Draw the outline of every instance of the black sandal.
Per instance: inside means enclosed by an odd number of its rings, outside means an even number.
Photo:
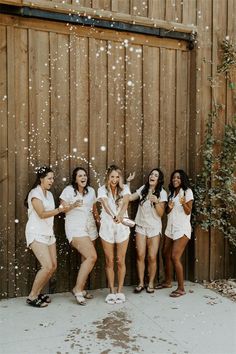
[[[155,291],[153,287],[147,286],[146,291],[146,292],[150,294],[154,293],[154,291]]]
[[[144,286],[140,285],[139,285],[135,287],[134,292],[135,293],[140,293],[144,290]]]
[[[44,294],[39,294],[38,297],[38,299],[42,300],[43,302],[48,304],[51,303],[51,299],[48,295]]]
[[[47,303],[42,300],[38,298],[37,298],[33,300],[29,300],[31,299],[27,298],[26,303],[31,306],[34,307],[41,308],[49,306],[47,304]]]

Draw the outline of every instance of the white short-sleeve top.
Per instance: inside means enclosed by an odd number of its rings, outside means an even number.
[[[86,225],[87,223],[88,217],[90,217],[93,209],[93,206],[96,201],[96,196],[95,192],[93,188],[89,186],[87,187],[88,191],[89,192],[83,195],[77,191],[75,193],[75,191],[72,185],[68,185],[62,192],[59,198],[70,204],[74,203],[75,202],[80,199],[84,201],[83,202],[82,206],[77,206],[79,207],[74,208],[66,213],[66,224],[69,223],[71,227],[78,227],[78,222],[81,227]]]
[[[173,208],[168,215],[167,225],[167,229],[170,230],[179,230],[179,232],[187,230],[186,232],[190,230],[190,235],[191,233],[191,226],[190,221],[191,217],[191,213],[188,215],[185,213],[183,207],[180,202],[180,198],[184,196],[185,196],[186,203],[194,199],[193,193],[191,189],[189,188],[185,191],[181,188],[178,194],[174,197],[173,195],[172,200],[174,202],[174,206]]]
[[[138,209],[135,220],[136,224],[139,226],[150,228],[155,227],[159,227],[161,232],[162,225],[161,218],[157,213],[153,204],[149,199],[147,199],[141,204],[139,204]],[[167,192],[162,188],[161,192],[160,193],[159,202],[167,202]],[[139,195],[140,199],[142,198],[142,194],[141,193],[144,187],[144,185],[135,191]]]
[[[55,209],[55,204],[53,196],[51,192],[50,191],[46,191],[46,196],[44,193],[40,185],[38,185],[38,186],[30,191],[27,201],[28,201],[28,221],[26,225],[26,234],[38,234],[47,236],[51,236],[54,235],[53,225],[54,219],[54,217],[44,218],[43,219],[39,217],[32,204],[32,198],[36,198],[42,201],[45,211],[49,211]]]
[[[126,195],[127,195],[131,194],[128,185],[124,184],[124,188],[123,189],[120,193],[121,198],[117,203],[113,196],[111,192],[107,190],[105,185],[99,187],[98,192],[98,201],[102,198],[107,198],[108,204],[108,205],[115,216],[116,215],[119,213],[122,203],[122,198]],[[104,218],[111,219],[111,216],[107,214],[103,207],[102,210],[101,217]],[[127,211],[126,211],[124,215],[125,216],[127,217],[128,216]]]

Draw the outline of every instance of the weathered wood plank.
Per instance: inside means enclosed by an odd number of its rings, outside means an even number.
[[[100,172],[101,177],[104,177],[107,164],[107,97],[108,93],[107,80],[107,41],[100,41],[93,39],[89,39],[89,80],[90,84],[89,91],[90,108],[89,125],[89,159],[94,165],[96,171]],[[100,242],[98,242],[97,250],[99,257],[93,273],[92,273],[90,277],[93,287],[102,287],[106,286],[106,278],[104,270],[105,268],[105,263],[103,253]],[[97,183],[95,175],[91,175],[91,184],[95,187]]]
[[[8,96],[7,87],[7,28],[3,26],[0,26],[0,60],[1,64],[0,69],[0,92],[1,97],[0,104],[0,127],[1,125],[0,134],[0,159],[1,163],[0,174],[0,193],[1,197],[0,204],[0,217],[1,221],[0,226],[0,297],[3,298],[8,296],[8,250],[7,246],[8,230],[8,205],[9,201],[8,196],[8,156],[7,149],[8,151],[7,138],[7,114],[8,110],[7,105],[7,94]]]
[[[15,70],[14,74],[15,80],[15,87],[14,96],[16,103],[16,114],[15,118],[17,123],[16,136],[16,173],[17,179],[16,202],[15,204],[16,208],[15,217],[17,222],[16,225],[15,239],[17,263],[16,276],[16,296],[20,296],[25,295],[28,291],[27,272],[28,274],[28,260],[25,236],[25,226],[27,219],[27,210],[23,205],[26,193],[29,187],[28,178],[28,108],[28,95],[29,89],[28,64],[28,55],[27,51],[28,47],[28,34],[26,29],[14,29],[15,64]]]
[[[212,54],[215,59],[212,64],[213,72],[213,77],[216,73],[217,65],[221,60],[221,56],[219,44],[226,35],[227,25],[226,21],[227,17],[227,2],[223,2],[219,0],[215,0],[213,3],[213,25],[212,50]],[[210,252],[210,279],[219,278],[224,278],[224,247],[225,243],[223,234],[216,230],[212,229],[211,231],[210,238],[211,245]],[[225,106],[226,100],[226,86],[223,78],[222,80],[219,81],[219,85],[213,89],[213,106],[215,99],[215,103]],[[221,139],[223,135],[224,127],[226,120],[225,110],[219,111],[219,116],[214,125],[213,129],[215,138]],[[214,184],[214,178],[212,183]],[[217,208],[217,205],[214,206]]]
[[[69,122],[70,108],[70,86],[69,63],[69,37],[65,35],[50,33],[49,37],[50,59],[50,91],[51,95],[50,108],[50,152],[49,150],[50,161],[56,174],[56,180],[53,188],[56,204],[57,206],[59,202],[58,198],[64,186],[63,179],[68,178],[70,162],[69,159],[69,134],[70,126]],[[69,246],[65,236],[64,227],[64,219],[61,214],[59,217],[55,217],[55,231],[57,238],[57,248],[58,268],[56,277],[50,281],[51,291],[61,292],[69,289]]]
[[[16,111],[16,103],[14,99],[15,84],[14,71],[15,73],[14,57],[15,59],[14,37],[15,35],[13,27],[9,27],[7,30],[7,91],[8,105],[7,134],[8,156],[8,207],[8,235],[7,239],[8,267],[8,296],[11,297],[15,295],[15,270],[16,264],[15,233],[16,229],[15,218],[16,187],[15,160],[16,162],[15,152],[16,146],[15,142],[16,130],[16,124],[15,119]]]

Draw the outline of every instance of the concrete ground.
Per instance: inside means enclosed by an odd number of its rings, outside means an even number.
[[[107,293],[107,289],[93,291],[94,299],[88,301],[87,306],[78,306],[71,293],[56,294],[52,295],[52,302],[48,307],[43,309],[33,308],[25,304],[25,298],[19,298],[0,301],[0,354],[111,354],[115,353],[127,354],[131,353],[164,354],[236,354],[236,304],[230,300],[198,284],[187,282],[186,287],[187,294],[179,298],[172,298],[168,296],[170,289],[157,290],[154,294],[150,295],[143,291],[141,294],[133,294],[133,287],[125,287],[125,293],[128,300],[123,304],[108,305],[103,301]]]

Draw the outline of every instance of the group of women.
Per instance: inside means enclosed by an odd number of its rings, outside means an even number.
[[[177,289],[170,293],[171,298],[185,295],[181,257],[191,236],[191,228],[190,219],[193,200],[193,194],[189,184],[189,180],[184,170],[176,170],[170,175],[169,194],[163,189],[164,179],[162,171],[158,168],[154,168],[149,174],[145,184],[131,194],[129,185],[133,176],[128,179],[125,185],[119,166],[113,165],[106,170],[105,184],[98,189],[97,198],[94,190],[89,184],[87,172],[84,168],[80,167],[75,168],[72,174],[72,181],[61,193],[59,207],[55,208],[54,199],[50,189],[54,181],[54,174],[50,167],[42,167],[37,170],[37,178],[32,188],[26,197],[25,204],[28,208],[28,221],[26,227],[26,236],[27,244],[31,249],[38,260],[41,266],[35,277],[31,291],[26,301],[29,305],[40,308],[48,306],[51,300],[48,295],[42,294],[42,290],[57,268],[56,245],[56,240],[53,229],[54,216],[65,212],[65,230],[68,241],[81,255],[81,263],[76,282],[72,292],[78,304],[86,306],[86,300],[93,296],[85,290],[86,281],[96,262],[97,256],[94,241],[100,236],[105,256],[107,281],[110,291],[105,300],[109,304],[122,303],[126,300],[123,288],[126,271],[125,258],[129,240],[130,224],[127,213],[128,206],[131,201],[138,200],[138,208],[135,220],[135,232],[137,256],[137,268],[139,283],[134,289],[134,293],[140,293],[146,288],[146,293],[153,293],[155,288],[171,288],[172,268],[173,263],[178,284]],[[164,237],[163,252],[165,263],[165,281],[155,287],[154,282],[157,266],[157,256],[162,230],[162,217],[166,210],[167,216],[167,224]],[[118,284],[116,289],[115,284],[114,258],[116,250],[116,257]],[[148,268],[148,281],[145,285],[145,265],[146,255]],[[97,209],[97,201],[101,204],[101,215]]]

